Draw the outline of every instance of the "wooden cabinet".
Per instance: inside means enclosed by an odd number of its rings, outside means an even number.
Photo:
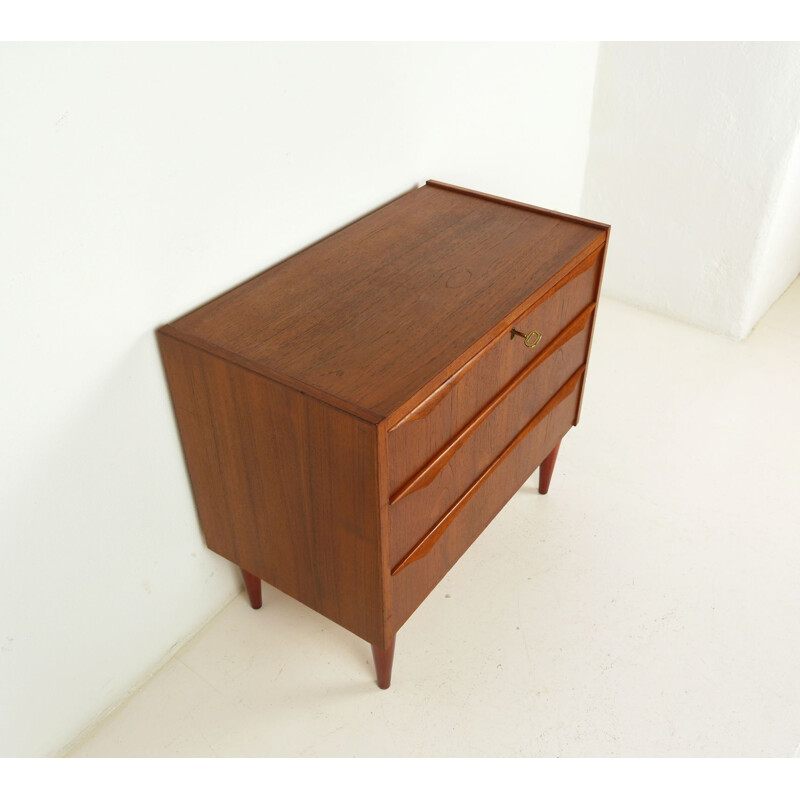
[[[158,330],[158,338],[202,530],[209,548],[241,566],[253,607],[260,606],[260,580],[266,581],[373,644],[379,686],[388,688],[396,632],[503,506],[540,465],[540,491],[546,493],[562,436],[578,421],[609,226],[431,181]]]

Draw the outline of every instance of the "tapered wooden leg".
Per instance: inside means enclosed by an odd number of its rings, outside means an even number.
[[[262,605],[262,598],[261,579],[243,569],[241,569],[250,602],[253,609],[260,609]]]
[[[383,649],[372,644],[372,651],[376,669],[378,687],[384,689],[388,689],[390,684],[395,645],[395,638],[393,637],[387,648]]]
[[[547,494],[556,462],[561,441],[559,442],[543,461],[539,469],[539,493],[543,495]]]

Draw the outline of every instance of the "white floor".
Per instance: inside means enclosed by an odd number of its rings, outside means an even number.
[[[139,691],[72,750],[76,756],[793,756],[800,741],[800,288],[798,280],[745,342],[734,342],[606,299],[602,301],[581,424],[564,441],[549,496],[538,496],[533,476],[399,633],[392,689],[376,689],[368,644],[265,585],[263,609],[255,613],[242,594]]]

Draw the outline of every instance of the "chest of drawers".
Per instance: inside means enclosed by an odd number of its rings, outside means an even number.
[[[381,689],[389,686],[396,632],[504,505],[538,467],[540,492],[547,492],[561,438],[578,421],[609,226],[430,181],[157,331],[158,339],[199,518],[208,547],[241,567],[252,605],[260,607],[262,579],[371,643]]]

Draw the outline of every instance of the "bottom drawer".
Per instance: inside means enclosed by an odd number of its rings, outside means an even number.
[[[465,493],[442,519],[436,529],[392,569],[391,587],[393,624],[396,630],[402,625],[496,515],[525,482],[575,422],[583,375],[582,368],[559,392],[562,396],[559,402],[524,435],[510,445],[488,469],[484,480],[478,479],[478,485]]]

